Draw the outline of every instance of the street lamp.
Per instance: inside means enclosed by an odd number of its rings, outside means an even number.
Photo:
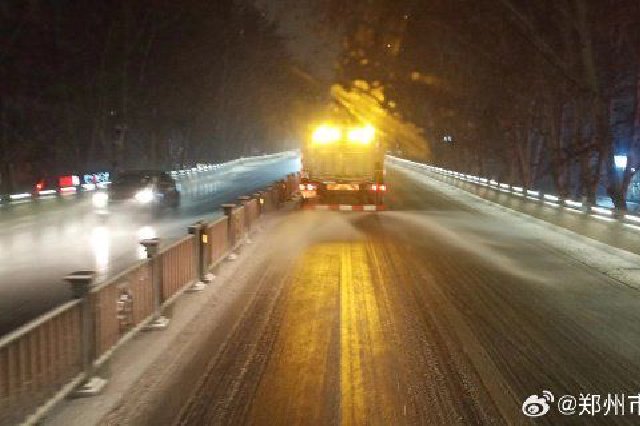
[[[621,169],[626,169],[627,165],[627,159],[628,159],[627,155],[614,155],[614,163],[616,168]]]

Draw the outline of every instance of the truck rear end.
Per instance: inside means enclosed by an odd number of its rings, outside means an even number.
[[[345,128],[325,125],[315,129],[309,142],[304,145],[302,163],[302,177],[300,188],[304,205],[309,208],[318,208],[344,210],[362,210],[369,211],[382,210],[384,206],[384,195],[387,189],[384,179],[384,151],[371,126]]]

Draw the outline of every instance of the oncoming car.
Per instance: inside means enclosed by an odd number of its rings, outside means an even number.
[[[180,193],[173,178],[167,173],[163,171],[153,170],[133,170],[119,173],[109,186],[107,191],[96,192],[93,196],[93,203],[96,208],[102,209],[116,205],[124,205],[142,207],[177,207],[180,202]]]

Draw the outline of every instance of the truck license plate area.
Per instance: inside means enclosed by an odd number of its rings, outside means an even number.
[[[330,183],[326,186],[328,191],[358,191],[359,189],[359,184],[353,183]]]

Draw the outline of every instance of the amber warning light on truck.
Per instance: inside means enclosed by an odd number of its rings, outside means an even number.
[[[362,128],[356,128],[349,130],[348,137],[349,142],[364,144],[370,144],[373,140],[375,136],[375,129],[371,126],[367,126]]]
[[[333,143],[338,141],[342,138],[340,128],[324,125],[320,126],[313,132],[312,139],[313,144],[321,145]]]
[[[328,125],[322,125],[315,129],[312,136],[312,143],[315,145],[324,145],[339,142],[344,138],[346,132],[346,140],[351,143],[366,145],[371,143],[375,137],[375,130],[373,126],[369,125],[362,127],[357,127],[349,129],[344,133],[340,128]]]

